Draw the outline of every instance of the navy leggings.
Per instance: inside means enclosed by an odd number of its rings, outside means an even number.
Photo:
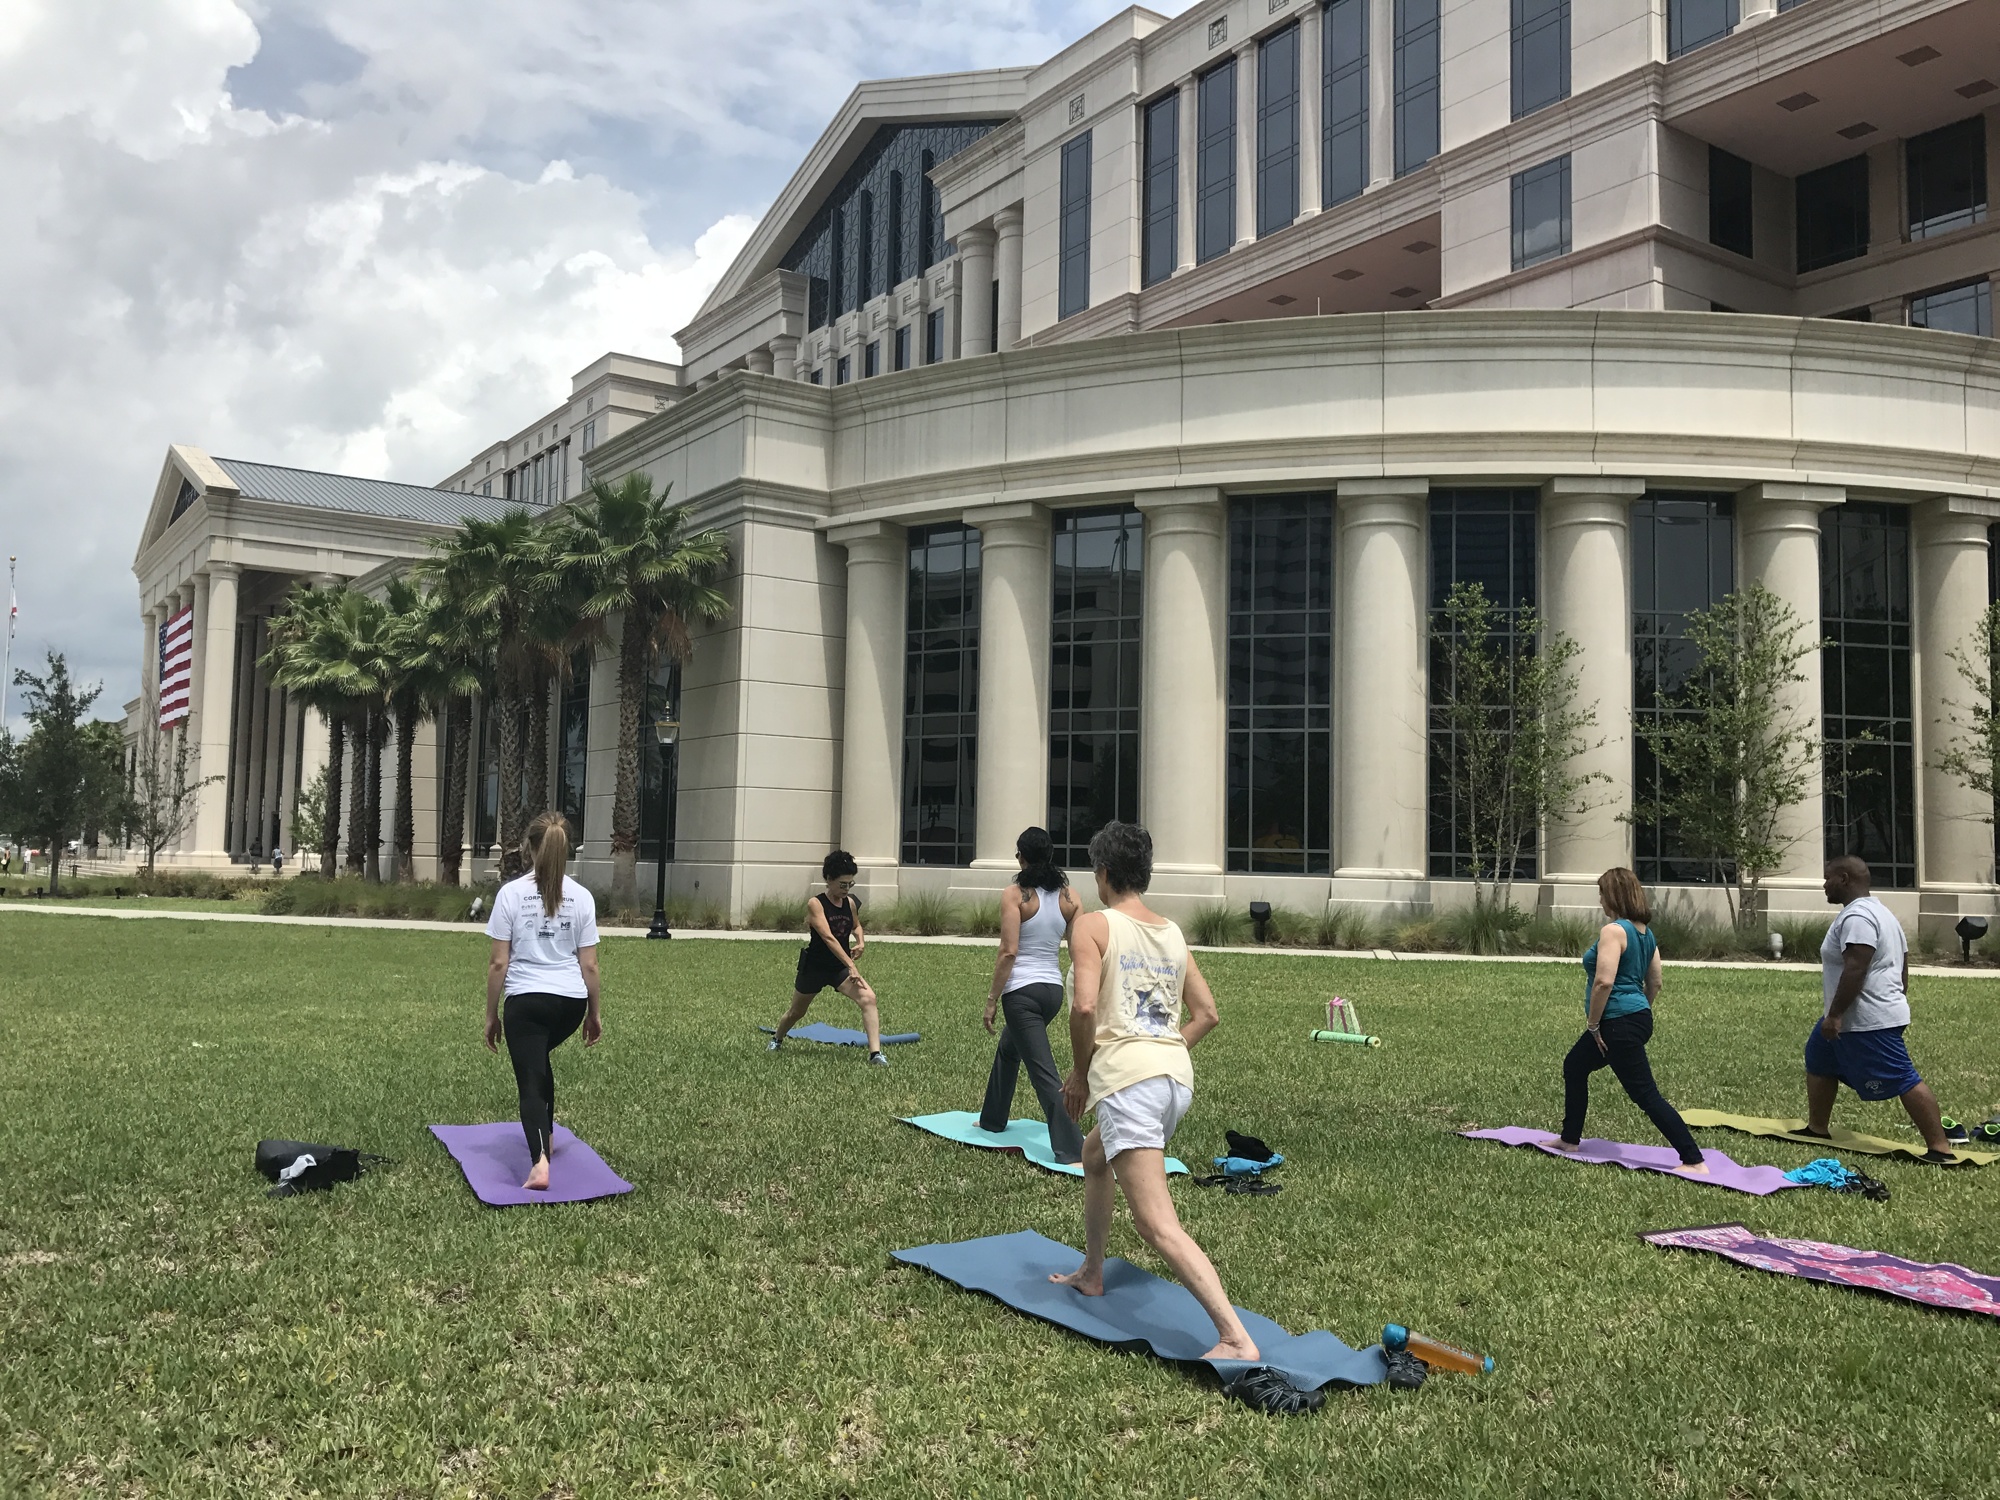
[[[587,999],[536,993],[507,996],[504,1011],[504,1034],[517,1082],[521,1118],[531,1163],[548,1154],[552,1144],[555,1090],[550,1053],[579,1028],[586,1014]]]
[[[1697,1164],[1704,1159],[1684,1120],[1663,1095],[1655,1082],[1645,1048],[1653,1032],[1653,1013],[1649,1008],[1600,1022],[1603,1050],[1586,1030],[1564,1059],[1565,1109],[1562,1139],[1572,1145],[1580,1141],[1588,1107],[1589,1077],[1595,1071],[1609,1066],[1632,1101],[1644,1111],[1687,1166]]]

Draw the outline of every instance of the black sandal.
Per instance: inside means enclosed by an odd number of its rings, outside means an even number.
[[[1267,1366],[1256,1366],[1244,1372],[1223,1388],[1225,1393],[1268,1415],[1290,1416],[1316,1413],[1325,1403],[1325,1388],[1302,1392],[1282,1375]]]

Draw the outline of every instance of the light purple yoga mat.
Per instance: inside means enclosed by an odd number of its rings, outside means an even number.
[[[1547,1154],[1562,1159],[1664,1173],[1697,1183],[1709,1184],[1759,1196],[1801,1185],[1788,1180],[1779,1168],[1768,1166],[1744,1166],[1720,1151],[1703,1150],[1703,1158],[1710,1168],[1706,1176],[1692,1176],[1676,1171],[1680,1164],[1678,1154],[1670,1148],[1642,1146],[1586,1137],[1576,1152],[1559,1151],[1554,1144],[1559,1138],[1555,1132],[1519,1127],[1460,1132],[1468,1138],[1491,1140],[1510,1146],[1534,1146]]]
[[[518,1121],[466,1125],[433,1125],[429,1127],[459,1164],[470,1187],[481,1201],[495,1207],[587,1201],[633,1191],[633,1185],[617,1175],[593,1150],[560,1124],[554,1127],[550,1159],[551,1187],[544,1191],[531,1191],[520,1186],[532,1166],[522,1128]]]

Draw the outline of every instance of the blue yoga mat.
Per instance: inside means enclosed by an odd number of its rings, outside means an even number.
[[[862,1031],[816,1023],[811,1023],[794,1027],[786,1040],[797,1039],[832,1045],[866,1047],[866,1036]],[[883,1045],[918,1042],[921,1033],[907,1033],[883,1034],[881,1038]],[[775,1027],[764,1026],[758,1029],[768,1034],[775,1034]]]
[[[1105,1260],[1105,1296],[1090,1299],[1046,1280],[1049,1275],[1072,1273],[1082,1262],[1082,1253],[1029,1230],[1016,1233],[892,1252],[896,1261],[925,1268],[968,1290],[985,1293],[1026,1314],[1120,1349],[1146,1349],[1165,1360],[1208,1363],[1226,1384],[1252,1365],[1236,1360],[1201,1361],[1201,1354],[1215,1343],[1214,1327],[1191,1293],[1119,1258]],[[1273,1322],[1239,1307],[1237,1312],[1261,1351],[1259,1365],[1273,1369],[1299,1390],[1310,1392],[1328,1384],[1371,1385],[1386,1379],[1386,1361],[1379,1345],[1356,1351],[1330,1333],[1318,1330],[1295,1336]]]
[[[980,1127],[976,1112],[950,1111],[916,1117],[902,1117],[901,1122],[957,1143],[1019,1154],[1032,1163],[1049,1171],[1080,1178],[1084,1175],[1081,1165],[1058,1163],[1053,1156],[1047,1123],[1039,1120],[1010,1120],[1004,1132],[992,1133]],[[1187,1175],[1188,1168],[1176,1158],[1167,1157],[1166,1173]]]

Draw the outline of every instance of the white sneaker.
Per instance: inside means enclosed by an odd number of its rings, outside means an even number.
[[[781,1050],[783,1038],[774,1038],[769,1041],[766,1051],[771,1052],[777,1052]]]
[[[885,1054],[879,1050],[870,1054],[869,1063],[877,1067],[889,1067],[889,1062]]]

